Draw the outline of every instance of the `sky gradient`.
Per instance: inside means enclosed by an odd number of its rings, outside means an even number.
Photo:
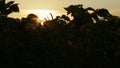
[[[83,7],[86,7],[84,8],[89,7],[93,7],[94,9],[101,8],[105,8],[109,10],[111,14],[115,15],[120,16],[120,0],[15,0],[15,3],[19,3],[20,11],[20,13],[12,13],[10,16],[17,18],[25,17],[28,13],[27,14],[26,10],[37,10],[35,9],[44,10],[55,10],[57,11],[57,15],[61,15],[59,14],[63,15],[61,14],[66,14],[65,9],[64,11],[64,7],[69,7],[67,6],[74,4],[72,5],[79,4],[83,4]],[[6,1],[10,1],[12,0],[8,0]]]

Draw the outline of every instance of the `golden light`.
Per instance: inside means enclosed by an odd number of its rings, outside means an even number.
[[[45,24],[43,22],[46,20],[52,20],[52,17],[53,16],[54,19],[57,15],[57,12],[54,10],[42,10],[37,9],[33,10],[29,10],[26,12],[30,14],[31,13],[36,14],[39,18],[40,22],[41,20],[41,25]],[[50,15],[52,14],[52,16]]]

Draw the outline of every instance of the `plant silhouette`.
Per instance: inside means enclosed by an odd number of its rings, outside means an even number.
[[[22,22],[21,20],[22,26],[24,26],[24,28],[36,29],[36,27],[38,24],[39,23],[40,23],[38,16],[34,14],[28,14],[27,18],[22,18]]]
[[[71,5],[68,7],[64,8],[67,12],[68,16],[70,13],[72,17],[73,15],[73,21],[72,19],[71,23],[75,23],[76,27],[79,29],[81,29],[79,28],[87,23],[93,23],[92,17],[93,18],[97,21],[99,20],[96,14],[94,9],[90,7],[86,8],[83,8],[83,5],[79,4],[81,5]],[[88,12],[91,11],[90,10],[94,12],[92,13]]]
[[[6,0],[0,0],[0,15],[6,17],[11,13],[14,12],[19,12],[19,9],[18,4],[14,4],[14,1],[10,1],[6,3]]]

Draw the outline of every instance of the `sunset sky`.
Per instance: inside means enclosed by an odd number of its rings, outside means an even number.
[[[111,14],[115,15],[120,16],[120,0],[15,0],[15,3],[19,3],[20,11],[20,13],[13,13],[9,16],[16,18],[26,17],[29,13],[34,13],[38,15],[39,13],[39,16],[43,16],[41,15],[45,16],[46,15],[47,17],[47,13],[52,13],[54,16],[59,15],[66,14],[65,9],[64,11],[64,7],[69,7],[67,6],[74,4],[72,5],[79,4],[83,4],[83,7],[93,7],[94,9],[101,8],[105,8],[109,10]],[[10,1],[12,0],[8,0],[6,1]],[[47,11],[44,10],[49,10]],[[40,11],[41,10],[43,11]]]

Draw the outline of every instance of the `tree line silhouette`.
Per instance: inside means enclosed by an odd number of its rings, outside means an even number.
[[[48,67],[59,68],[66,68],[68,67],[73,68],[71,67],[78,68],[104,68],[108,67],[111,68],[120,67],[119,62],[120,64],[120,18],[111,14],[110,13],[107,9],[103,8],[99,9],[95,9],[91,7],[85,8],[84,8],[82,4],[76,5],[71,5],[67,7],[63,8],[67,11],[67,15],[55,16],[57,18],[53,18],[51,13],[52,20],[48,20],[44,21],[44,25],[41,25],[37,20],[38,16],[34,14],[30,14],[26,17],[28,18],[17,19],[9,17],[7,16],[11,13],[15,12],[19,12],[19,8],[17,3],[16,5],[13,0],[6,3],[5,0],[0,0],[0,67],[2,68],[6,68],[10,67],[15,68],[36,68],[45,67],[50,68]],[[67,16],[70,15],[74,18],[72,20]]]

